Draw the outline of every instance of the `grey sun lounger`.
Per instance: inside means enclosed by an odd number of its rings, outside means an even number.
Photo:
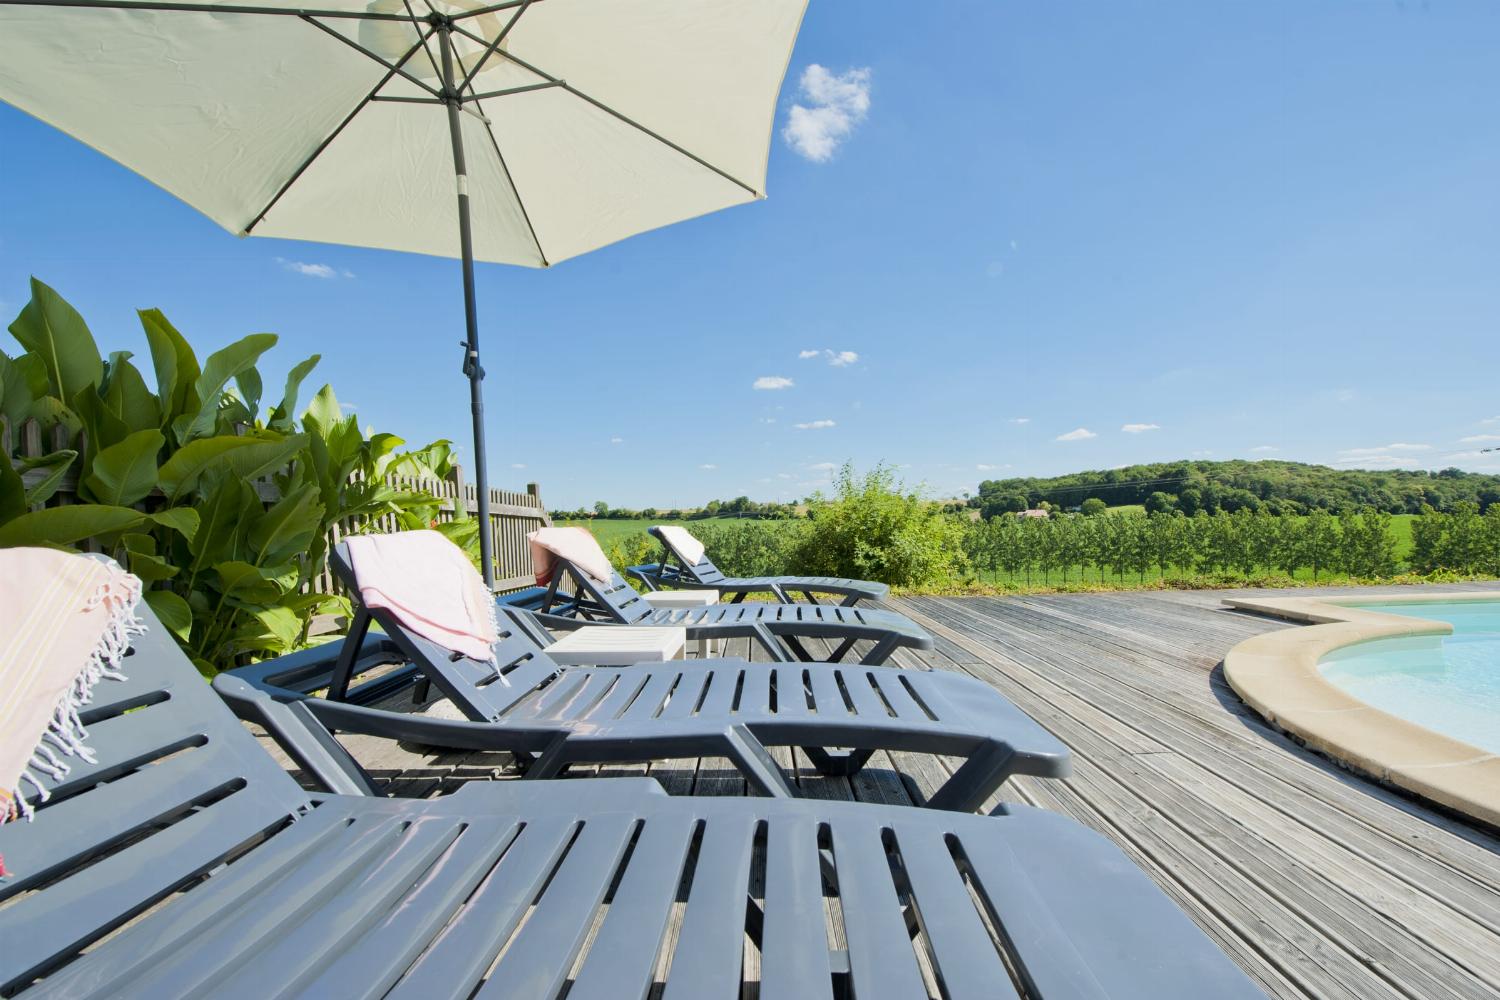
[[[318,648],[235,670],[230,675],[276,700],[309,711],[327,728],[457,749],[507,750],[518,755],[528,779],[557,777],[568,765],[717,755],[730,759],[757,794],[790,798],[796,793],[767,746],[798,746],[823,774],[855,774],[878,749],[961,756],[962,764],[925,804],[933,808],[974,812],[1012,774],[1065,778],[1071,771],[1068,748],[983,681],[953,673],[824,664],[752,664],[742,660],[695,660],[598,668],[556,665],[545,653],[546,631],[529,626],[529,613],[503,608],[494,664],[459,656],[402,626],[388,611],[359,609],[338,659]],[[470,722],[370,708],[413,685],[423,699],[434,684]],[[221,691],[242,717],[275,731],[277,719],[256,714],[263,701]],[[295,730],[279,734],[302,765],[314,765],[320,748]],[[386,636],[368,632],[372,617]]]
[[[792,662],[818,660],[801,641],[810,637],[839,643],[825,660],[839,663],[862,641],[872,643],[859,662],[869,665],[882,664],[898,649],[932,650],[933,638],[913,621],[895,612],[826,605],[751,603],[688,608],[654,608],[616,572],[609,583],[597,582],[566,559],[555,558],[553,579],[548,587],[532,587],[500,598],[501,603],[530,610],[549,627],[566,630],[590,624],[686,627],[689,640],[748,638],[760,645],[775,661]],[[564,579],[570,580],[571,594],[560,587]]]
[[[0,994],[29,998],[357,998],[614,1000],[646,997],[658,982],[663,1000],[740,997],[745,988],[747,939],[759,949],[759,996],[781,1000],[928,996],[921,966],[930,966],[949,1000],[1026,995],[1083,998],[1259,997],[1252,983],[1146,876],[1106,839],[1065,817],[1018,805],[990,817],[821,801],[669,797],[647,779],[473,783],[444,798],[420,800],[306,792],[272,760],[215,696],[148,610],[148,629],[123,664],[129,680],[101,682],[85,715],[98,764],[75,763],[31,821],[0,825],[0,848],[12,876],[0,882]],[[267,712],[286,712],[288,727],[317,727],[307,713],[265,699]],[[325,731],[325,765],[335,775],[349,758]]]
[[[664,545],[661,562],[628,567],[626,572],[640,580],[651,590],[668,589],[714,590],[723,595],[733,595],[731,603],[740,603],[751,593],[770,593],[782,604],[798,603],[819,604],[816,594],[831,594],[840,598],[840,606],[853,607],[863,600],[879,601],[888,597],[889,587],[882,583],[844,578],[817,576],[728,577],[705,555],[696,563],[690,563],[655,525],[647,531]]]

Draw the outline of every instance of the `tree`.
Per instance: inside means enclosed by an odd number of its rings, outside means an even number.
[[[1339,540],[1339,534],[1334,517],[1325,510],[1315,510],[1308,515],[1303,532],[1303,559],[1312,569],[1314,583],[1318,580],[1320,568],[1328,568],[1334,561]]]
[[[1103,512],[1107,509],[1107,505],[1103,500],[1096,497],[1090,497],[1082,502],[1080,506],[1080,513],[1086,516],[1094,516]]]
[[[991,519],[1002,514],[1015,513],[1028,509],[1027,499],[1023,494],[1016,493],[993,497],[984,501],[980,507],[982,518]]]
[[[1158,491],[1150,494],[1144,504],[1145,509],[1148,514],[1158,514],[1176,510],[1177,498],[1171,494]]]
[[[607,517],[610,509],[607,502],[601,500],[594,503],[593,508],[595,516],[601,517]]]

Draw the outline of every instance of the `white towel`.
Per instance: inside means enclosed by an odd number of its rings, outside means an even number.
[[[614,575],[613,567],[590,531],[581,527],[548,527],[527,534],[535,578],[538,585],[545,586],[552,581],[557,556],[568,561],[599,583],[609,583]]]
[[[696,566],[703,558],[706,546],[684,528],[677,526],[659,525],[655,527],[672,549],[690,566]]]

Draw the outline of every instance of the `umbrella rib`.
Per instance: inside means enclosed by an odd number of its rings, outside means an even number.
[[[473,81],[488,60],[504,41],[515,24],[528,9],[533,0],[524,0],[492,42],[488,45],[472,69],[467,72],[460,86],[460,91],[471,86]]]
[[[298,167],[291,176],[244,229],[244,235],[249,235],[274,207],[290,188],[350,123],[377,95],[396,73],[393,67],[360,101],[340,123]],[[409,60],[431,35],[435,28],[429,31],[401,57],[396,66],[400,66]]]
[[[442,97],[440,93],[401,68],[401,63],[393,64],[381,56],[325,25],[312,16],[304,15],[302,19],[359,52],[422,89],[434,97]],[[419,28],[419,46],[425,50],[427,38],[431,35],[430,31],[426,34],[422,34]],[[409,56],[403,58],[402,63],[406,61]]]
[[[554,76],[536,67],[507,51],[496,50],[501,57],[507,59],[631,127],[656,140],[669,148],[757,197],[762,196],[760,191],[724,170],[610,106],[568,84],[565,80]],[[455,22],[453,29],[482,44],[488,44],[484,39],[469,32]]]
[[[308,16],[350,19],[409,22],[410,18],[402,15],[360,11],[351,11],[246,5],[190,3],[117,0],[0,0],[0,6],[37,6],[208,13],[259,14],[290,16]]]
[[[544,267],[549,267],[550,263],[542,246],[522,197],[510,171],[488,116],[483,114],[483,106],[479,102],[482,96],[473,92],[472,84],[466,82],[472,78],[472,73],[465,75],[465,82],[471,94],[467,99],[473,102],[480,113],[479,117],[483,124],[507,183],[510,187],[526,224],[538,256]],[[461,72],[464,68],[462,57],[455,51],[454,55]],[[453,28],[467,35],[454,23]],[[464,85],[460,85],[461,92]]]
[[[436,59],[427,43],[427,38],[423,38],[421,43],[422,47],[437,78],[441,79],[443,75]],[[409,0],[402,0],[403,5],[415,23],[416,17]],[[433,11],[432,4],[428,2],[429,11]]]

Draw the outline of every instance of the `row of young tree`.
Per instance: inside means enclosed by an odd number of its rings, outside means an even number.
[[[1390,513],[1369,508],[1337,515],[1318,510],[1304,517],[1280,517],[1242,509],[1234,513],[1199,514],[1129,512],[1098,517],[1066,516],[1051,519],[999,517],[971,524],[963,548],[973,568],[1031,582],[1051,583],[1054,576],[1064,583],[1093,571],[1099,578],[1155,575],[1232,574],[1249,577],[1259,574],[1310,572],[1314,580],[1334,573],[1369,579],[1393,576],[1402,569]],[[1414,522],[1414,550],[1410,560],[1412,571],[1500,575],[1500,504],[1481,516],[1477,504],[1465,503],[1450,515],[1429,510]]]
[[[606,501],[598,501],[591,507],[581,507],[574,510],[557,509],[549,514],[556,520],[582,521],[599,519],[608,520],[695,520],[726,517],[769,520],[787,519],[799,516],[798,507],[792,504],[752,501],[746,495],[729,500],[711,500],[700,508],[678,509],[648,507],[641,509],[611,507]]]

